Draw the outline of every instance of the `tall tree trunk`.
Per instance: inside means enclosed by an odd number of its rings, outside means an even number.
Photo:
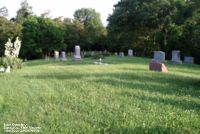
[[[164,43],[163,47],[163,51],[165,51],[167,46],[168,41],[167,43],[168,31],[166,27],[164,30],[164,40],[163,45]]]

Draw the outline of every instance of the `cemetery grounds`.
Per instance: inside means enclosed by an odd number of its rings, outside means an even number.
[[[70,59],[64,62],[51,60],[51,61],[38,60],[25,62],[23,69],[18,70],[14,70],[9,74],[0,74],[0,134],[5,133],[3,128],[5,124],[14,123],[23,123],[33,127],[40,127],[41,134],[46,134],[53,133],[57,134],[78,133],[131,133],[181,133],[179,134],[187,133],[196,134],[200,133],[200,66],[187,64],[179,65],[172,65],[169,61],[165,64],[169,68],[169,73],[164,73],[149,71],[148,66],[150,59],[135,57],[126,57],[122,58],[111,56],[102,60],[109,65],[95,65],[91,62],[95,61],[89,58],[85,58],[81,61],[75,62]]]

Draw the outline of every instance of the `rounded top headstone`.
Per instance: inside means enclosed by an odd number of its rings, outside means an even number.
[[[76,44],[75,49],[80,49],[80,47],[81,46],[77,45]]]

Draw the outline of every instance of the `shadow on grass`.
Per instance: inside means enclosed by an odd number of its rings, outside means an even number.
[[[34,60],[27,62],[25,62],[25,65],[32,67],[35,66],[52,65],[57,65],[55,66],[66,65],[87,65],[91,64],[89,65],[93,64],[91,60],[87,59],[85,60],[75,61],[71,59],[66,60],[68,61],[53,60],[46,61],[44,60]]]
[[[185,110],[194,110],[199,111],[200,109],[200,104],[196,102],[189,100],[179,100],[181,99],[177,100],[168,98],[163,98],[156,96],[157,97],[141,96],[134,94],[129,93],[131,92],[121,92],[123,93],[119,93],[119,95],[132,97],[138,99],[142,101],[151,102],[159,104],[170,105],[175,107],[179,107]]]
[[[71,79],[83,81],[90,83],[94,83],[102,85],[108,84],[106,85],[113,86],[117,91],[120,87],[124,87],[130,91],[137,90],[142,90],[147,91],[150,93],[158,93],[164,95],[174,95],[179,97],[184,96],[189,96],[193,97],[198,98],[200,97],[200,79],[198,79],[187,77],[170,74],[164,74],[152,72],[147,72],[141,75],[134,72],[130,72],[108,73],[77,73],[77,72],[65,74],[60,72],[60,73],[47,74],[24,76],[26,78],[33,79],[31,78],[42,79],[57,79],[64,80]],[[125,96],[132,96],[141,100],[150,101],[155,103],[159,103],[179,107],[186,110],[200,110],[200,104],[196,103],[195,101],[179,99],[174,100],[169,98],[164,97],[162,98],[158,97],[154,97],[138,96],[133,93],[129,92],[124,92],[122,91],[120,95]],[[87,78],[94,78],[92,77],[96,78],[93,80]]]

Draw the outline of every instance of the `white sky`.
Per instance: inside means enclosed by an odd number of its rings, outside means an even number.
[[[119,0],[27,0],[30,6],[32,6],[34,14],[41,15],[39,14],[44,13],[44,11],[49,10],[51,11],[50,16],[54,17],[58,17],[61,16],[66,17],[73,18],[73,15],[76,10],[82,8],[92,8],[94,9],[101,14],[101,19],[104,25],[108,24],[107,23],[106,20],[109,14],[112,14],[113,10],[113,6],[115,3],[116,5]],[[16,15],[16,11],[20,8],[20,4],[22,0],[0,0],[0,7],[6,6],[8,8],[9,14],[9,18],[17,16]]]

